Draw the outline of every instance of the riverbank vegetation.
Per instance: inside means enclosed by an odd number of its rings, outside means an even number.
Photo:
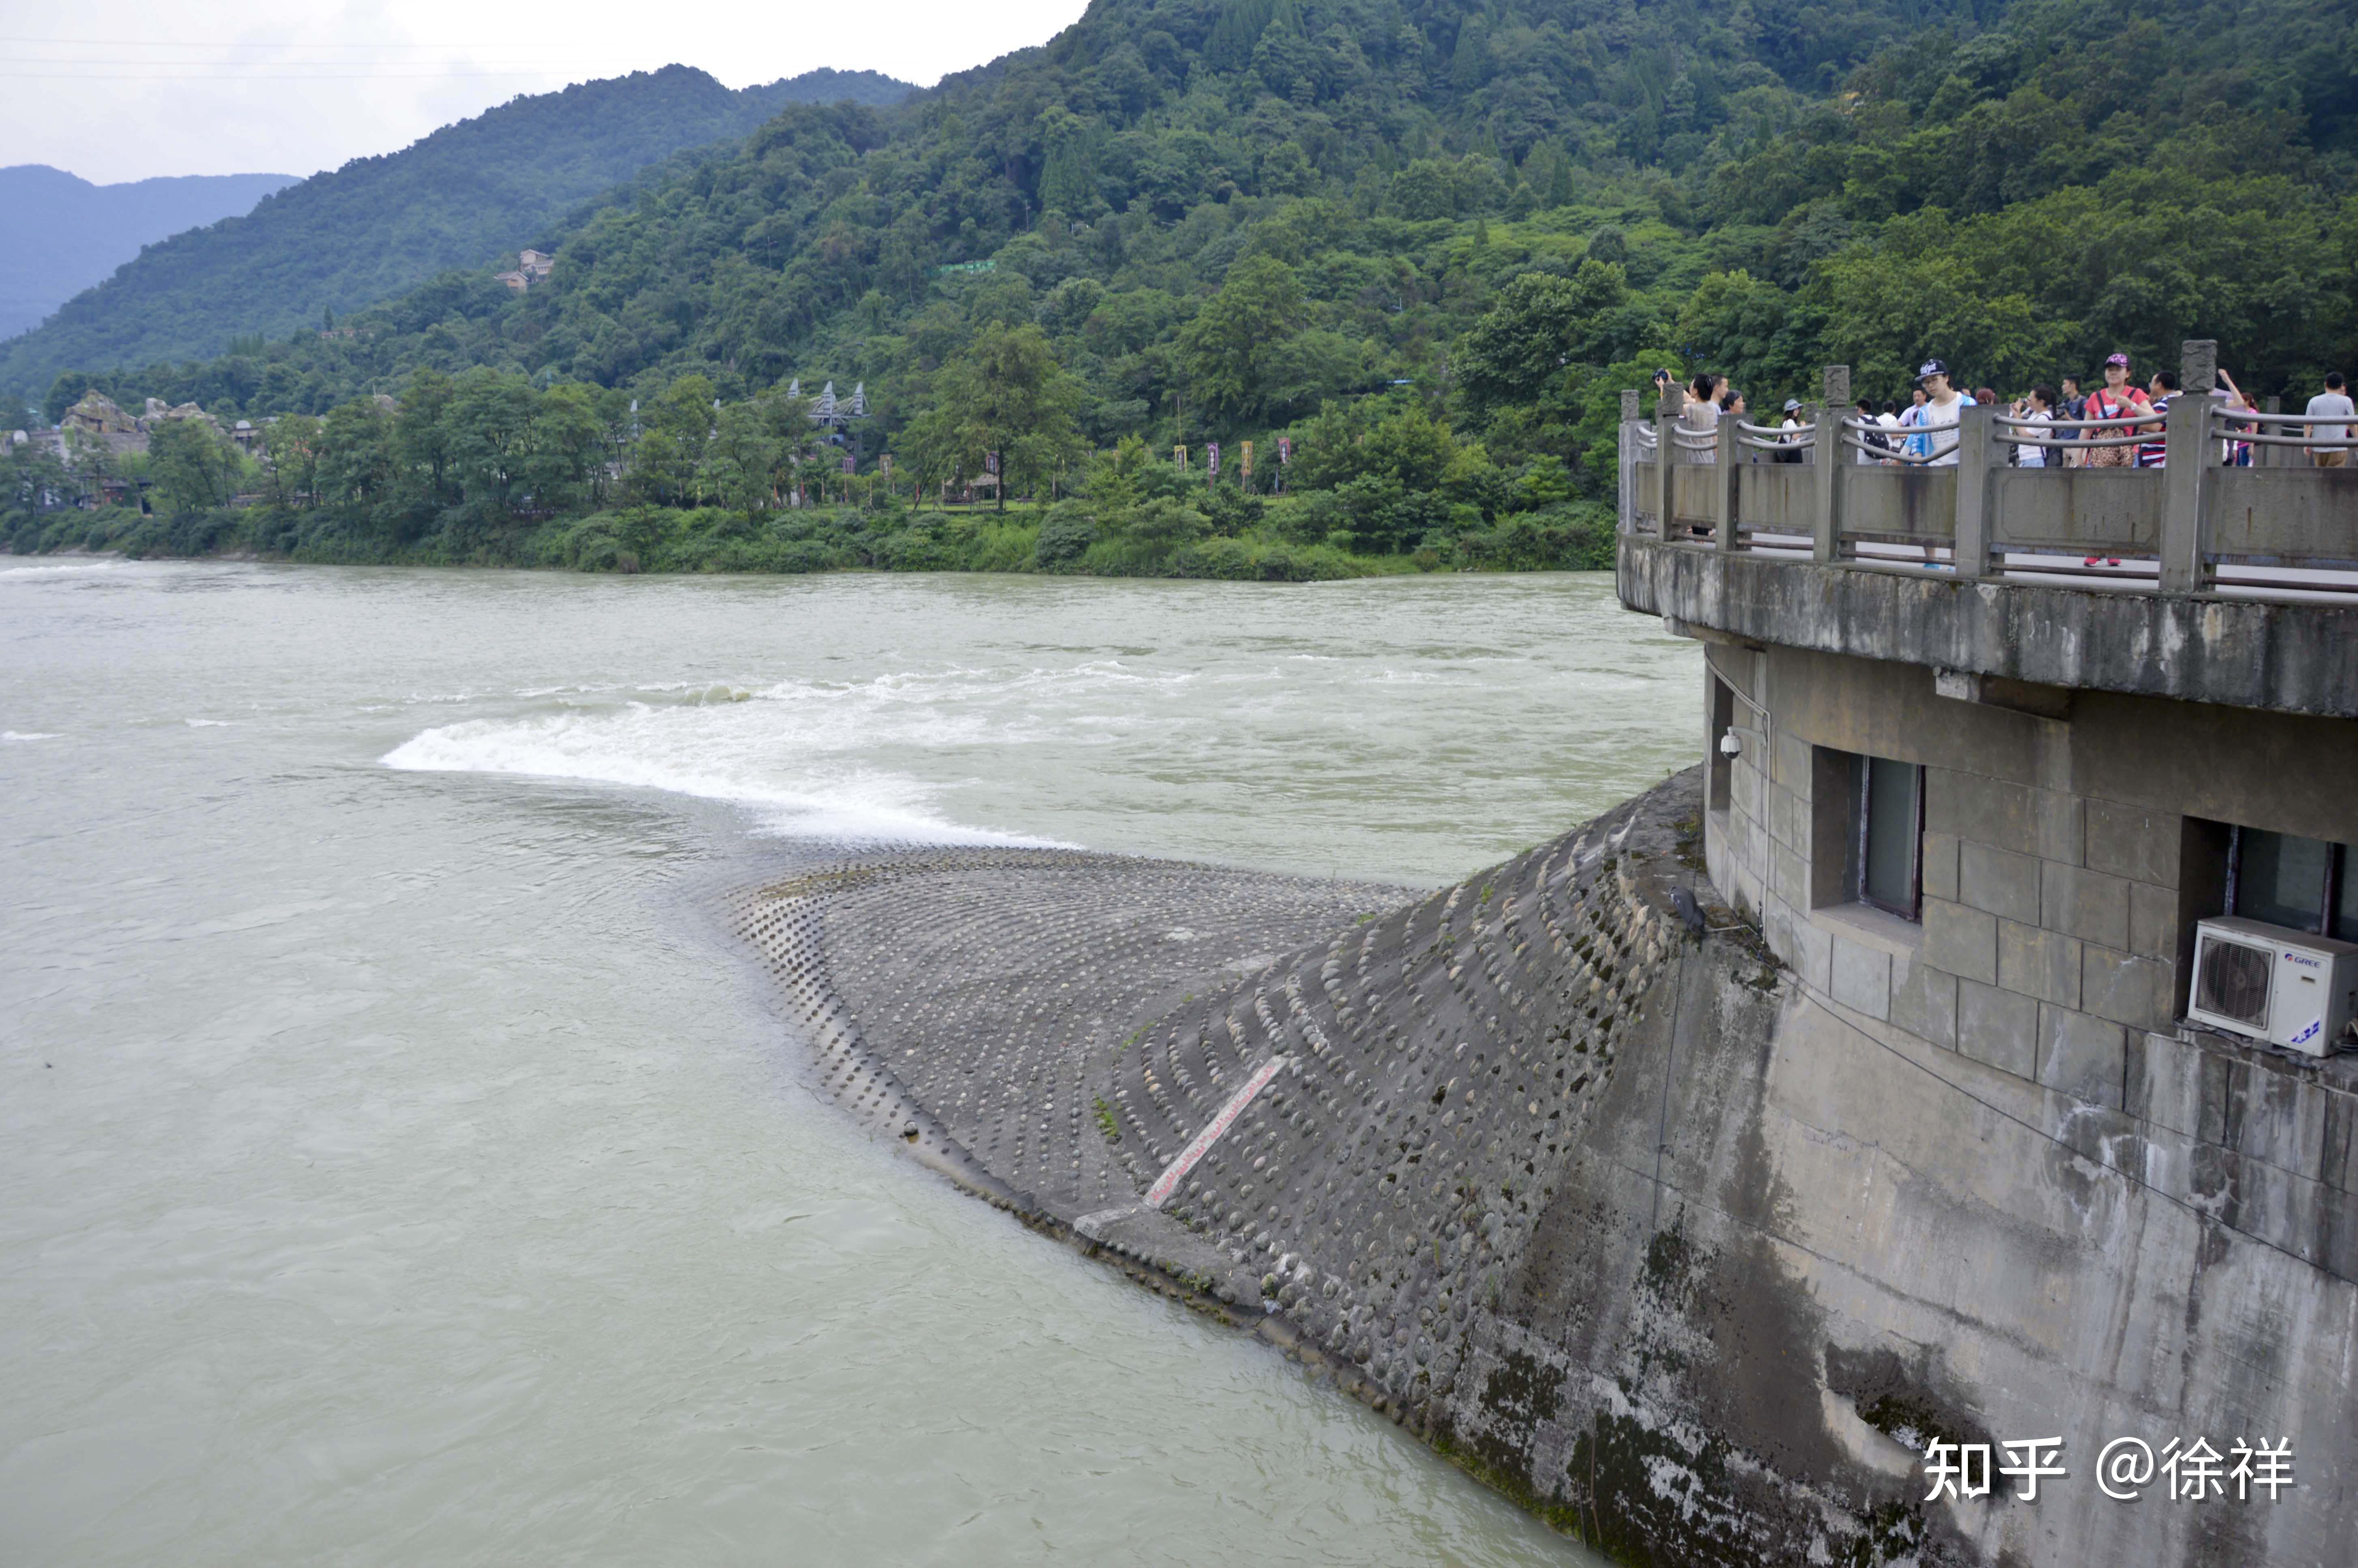
[[[2358,75],[2329,0],[2280,0],[2227,12],[2187,0],[2020,1],[1929,30],[1895,0],[1734,15],[1672,6],[1599,17],[1565,3],[1392,5],[1370,0],[1113,0],[1049,43],[956,78],[902,109],[791,105],[741,144],[604,207],[557,241],[554,275],[519,296],[481,271],[454,273],[348,320],[350,336],[304,332],[202,363],[70,373],[45,393],[51,419],[90,390],[267,419],[268,516],[224,524],[252,546],[312,558],[812,561],[871,566],[1014,550],[976,540],[1032,526],[1033,569],[1322,570],[1376,560],[1457,567],[1594,561],[1621,391],[1661,369],[1725,373],[1760,418],[1831,362],[1853,364],[1860,392],[1898,397],[1918,359],[1943,357],[1968,384],[2086,373],[2113,349],[2158,365],[2182,337],[2212,337],[2247,390],[2289,393],[2358,351]],[[1033,522],[954,523],[931,509],[996,466]],[[822,427],[788,388],[865,385],[868,416]],[[149,476],[177,508],[198,492]]]
[[[677,506],[627,501],[574,517],[476,526],[449,522],[406,541],[370,525],[363,513],[265,502],[249,507],[201,506],[143,514],[127,506],[7,514],[2,544],[20,555],[71,550],[143,557],[250,556],[308,563],[526,567],[595,572],[805,572],[849,569],[982,571],[1296,581],[1431,570],[1605,569],[1612,566],[1612,515],[1597,503],[1568,503],[1423,535],[1409,549],[1361,544],[1325,498],[1248,496],[1237,489],[1174,480],[1147,485],[1127,507],[1079,496],[1048,503],[913,508],[902,495],[860,485],[853,502],[749,511],[717,504]]]

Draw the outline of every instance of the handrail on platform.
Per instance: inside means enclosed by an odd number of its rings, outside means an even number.
[[[2104,419],[2030,420],[1984,406],[1960,409],[1958,424],[1891,429],[1850,414],[1848,368],[1826,369],[1824,400],[1799,429],[1725,417],[1709,432],[1681,427],[1675,393],[1646,421],[1635,392],[1623,395],[1623,528],[1689,548],[1800,554],[1827,565],[1948,573],[1976,579],[2069,575],[2109,590],[2358,600],[2358,467],[2313,465],[2245,448],[2321,453],[2358,449],[2358,417],[2288,414],[2231,406],[2220,398],[2179,395],[2163,410]],[[2145,447],[2157,466],[2011,466],[2008,452],[2031,448],[2066,454]],[[2184,344],[2182,385],[2207,388],[2215,379],[2215,343]],[[1940,438],[1933,453],[1906,451],[1904,438],[1930,433]],[[1681,461],[1660,461],[1664,431]]]

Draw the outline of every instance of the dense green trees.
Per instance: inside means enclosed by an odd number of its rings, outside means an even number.
[[[1177,341],[1189,381],[1201,405],[1218,414],[1257,420],[1265,416],[1284,376],[1285,348],[1304,321],[1304,296],[1293,269],[1272,255],[1243,257],[1229,268],[1217,291],[1180,331]]]
[[[789,106],[741,145],[599,209],[562,235],[557,276],[525,297],[459,273],[353,318],[349,339],[305,332],[199,364],[91,373],[116,395],[196,399],[222,416],[322,415],[321,503],[460,547],[540,517],[636,503],[763,517],[795,473],[794,420],[759,412],[787,379],[866,381],[876,415],[860,435],[863,484],[887,449],[914,490],[1003,456],[1015,495],[1082,494],[1042,529],[1033,564],[1204,561],[1255,540],[1464,565],[1568,558],[1576,519],[1609,485],[1617,393],[1660,369],[1723,371],[1764,410],[1846,362],[1862,393],[1896,397],[1927,354],[2006,390],[2093,364],[2115,347],[2156,363],[2184,336],[2214,336],[2243,386],[2298,395],[2358,351],[2358,91],[2348,32],[2329,0],[2277,0],[2229,10],[2185,0],[2017,0],[1927,27],[1896,0],[1603,10],[1583,0],[1117,0],[1044,46],[957,78],[904,108]],[[1205,441],[1257,442],[1256,496],[1201,480]],[[447,419],[497,433],[440,458],[427,435]],[[1283,503],[1268,503],[1278,436],[1296,445]],[[372,393],[401,399],[397,417],[356,408]],[[1197,468],[1181,477],[1163,455],[1184,442]]]
[[[271,501],[280,506],[310,505],[316,498],[326,442],[325,422],[308,416],[288,415],[266,426],[264,438],[265,460],[262,465]]]
[[[911,456],[917,483],[962,477],[970,481],[1000,465],[995,503],[1003,511],[1008,489],[1045,490],[1051,478],[1087,452],[1074,420],[1079,394],[1057,362],[1047,339],[1036,325],[990,324],[934,379],[928,406],[909,425],[903,445]]]
[[[1509,278],[1491,308],[1457,341],[1455,370],[1467,397],[1479,407],[1535,403],[1563,370],[1576,363],[1606,361],[1618,357],[1649,325],[1643,314],[1633,316],[1624,310],[1629,294],[1623,267],[1589,256],[1571,277],[1535,270]]]
[[[239,474],[238,453],[209,422],[189,418],[165,421],[152,437],[147,456],[149,471],[156,495],[166,508],[177,512],[193,512],[226,506],[233,497]]]

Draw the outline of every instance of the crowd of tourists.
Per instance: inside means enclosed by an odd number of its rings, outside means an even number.
[[[2178,373],[2163,368],[2138,384],[2126,353],[2115,352],[2105,360],[2097,384],[2085,392],[2078,375],[2061,376],[2060,385],[2036,384],[2022,395],[2006,400],[1987,385],[1969,391],[1956,382],[1945,362],[1931,358],[1920,365],[1907,405],[1860,398],[1847,427],[1855,461],[1862,464],[1955,465],[1963,408],[1976,406],[2003,406],[2009,422],[2006,431],[2009,464],[2021,467],[2164,467],[2166,410],[2182,392]],[[2309,399],[2305,414],[2321,422],[2306,426],[2308,460],[2319,468],[2347,466],[2358,414],[2341,372],[2325,374],[2322,390]],[[1723,417],[1751,421],[1746,398],[1722,376],[1702,373],[1687,386],[1680,419],[1690,431],[1708,436]],[[1801,400],[1787,399],[1781,408],[1773,460],[1800,462],[1810,429]],[[2221,369],[2209,395],[2231,410],[2259,412],[2256,401]],[[2253,443],[2230,438],[2222,443],[2223,460],[2240,467],[2253,462]],[[2230,423],[2230,432],[2250,433],[2263,427],[2257,418],[2247,424]],[[1712,461],[1709,449],[1698,441],[1690,450],[1695,461]],[[2138,423],[2084,427],[2081,421],[2135,420]],[[1668,391],[1671,377],[1667,371],[1656,373],[1657,391]]]
[[[1939,358],[1920,364],[1907,406],[1862,398],[1840,427],[1857,464],[1955,466],[1963,407],[2005,407],[2004,447],[2009,465],[2024,468],[2163,468],[2167,460],[2166,417],[2172,401],[2184,394],[2178,373],[2164,368],[2137,384],[2127,354],[2115,351],[2104,362],[2098,385],[2083,393],[2079,376],[2061,376],[2060,387],[2039,383],[2021,396],[2004,400],[1989,386],[1966,391]],[[2341,372],[2325,374],[2321,390],[2308,400],[2303,422],[2289,428],[2306,435],[2305,457],[2317,468],[2347,467],[2358,413]],[[1746,400],[1724,377],[1702,373],[1687,386],[1679,418],[1690,434],[1689,460],[1714,462],[1714,436],[1723,417],[1751,423]],[[2208,394],[2230,412],[2219,455],[2224,464],[2251,466],[2255,444],[2240,438],[2266,429],[2257,403],[2222,368]],[[1770,460],[1799,463],[1814,435],[1801,402],[1789,397],[1780,416],[1770,436]],[[2090,556],[2084,567],[2119,568],[2120,557]],[[1672,377],[1664,370],[1655,375],[1658,393],[1671,393]],[[2231,415],[2248,411],[2255,418],[2236,421]]]

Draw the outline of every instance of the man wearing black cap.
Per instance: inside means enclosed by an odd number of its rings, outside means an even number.
[[[1963,407],[1974,405],[1974,399],[1955,390],[1950,384],[1948,366],[1940,359],[1931,359],[1920,364],[1918,378],[1928,398],[1920,416],[1920,426],[1929,433],[1931,466],[1954,466],[1958,461],[1959,427]]]

